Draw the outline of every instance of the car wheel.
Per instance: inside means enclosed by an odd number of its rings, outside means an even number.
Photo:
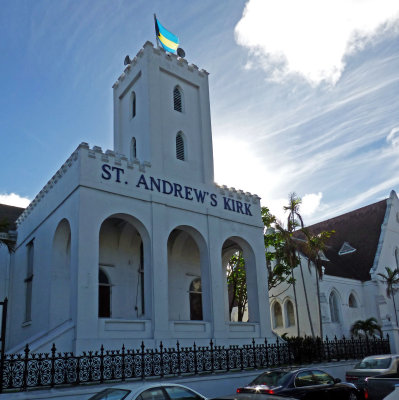
[[[349,395],[348,400],[356,400],[358,399],[357,395],[353,392],[350,392]]]

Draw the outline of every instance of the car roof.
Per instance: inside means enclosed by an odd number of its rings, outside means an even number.
[[[126,383],[122,383],[117,385],[113,385],[105,389],[116,389],[129,390],[134,394],[136,394],[155,387],[171,387],[169,386],[180,387],[185,388],[195,392],[196,393],[200,394],[196,391],[184,385],[179,384],[171,382],[168,383],[164,382],[144,383],[141,381],[135,381],[137,382]],[[206,397],[202,395],[200,396],[204,397]]]

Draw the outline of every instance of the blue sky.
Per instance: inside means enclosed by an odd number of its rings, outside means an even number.
[[[0,12],[0,132],[2,155],[0,174],[0,202],[22,206],[33,198],[82,141],[108,149],[113,147],[112,85],[123,70],[123,60],[126,54],[134,56],[147,40],[154,42],[153,12],[164,25],[179,37],[188,60],[209,72],[216,182],[261,195],[263,203],[279,215],[289,193],[294,191],[303,198],[302,212],[307,223],[316,222],[385,198],[392,189],[399,190],[399,2],[391,0],[340,0],[268,1],[264,0],[234,1],[195,0],[165,1],[82,0],[78,1],[2,0]]]

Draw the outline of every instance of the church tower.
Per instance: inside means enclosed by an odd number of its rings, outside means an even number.
[[[125,155],[133,162],[148,161],[154,174],[184,181],[208,184],[213,183],[214,177],[208,78],[208,73],[183,59],[154,47],[152,43],[146,42],[143,48],[126,68],[124,72],[114,85],[114,151]]]

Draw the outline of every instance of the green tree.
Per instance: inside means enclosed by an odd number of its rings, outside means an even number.
[[[1,221],[0,219],[0,246],[6,246],[10,254],[11,253],[14,251],[14,242],[2,236],[1,234],[7,233],[9,228],[9,223],[6,219],[2,219]]]
[[[229,299],[229,315],[231,315],[232,310],[235,305],[238,309],[238,321],[242,322],[245,310],[248,302],[246,277],[245,262],[242,256],[242,252],[235,252],[231,258],[227,266],[227,281],[229,289],[230,294]]]
[[[298,226],[303,229],[304,225],[302,217],[299,211],[302,200],[295,192],[289,193],[289,201],[288,205],[283,207],[284,211],[288,211],[287,222],[287,232],[289,236],[289,251],[291,254],[292,262],[291,267],[292,278],[294,281],[293,288],[297,319],[297,336],[300,336],[298,305],[294,275],[294,268],[299,265],[305,297],[305,301],[312,335],[314,338],[314,332],[311,320],[311,316],[309,304],[302,266],[299,255],[299,248],[298,241],[293,237],[293,233],[297,230]]]
[[[395,299],[394,295],[398,288],[394,287],[399,284],[399,269],[397,268],[393,270],[389,267],[385,267],[386,273],[386,274],[382,273],[378,273],[378,275],[382,277],[383,281],[386,285],[387,286],[386,291],[387,297],[390,298],[392,297],[393,304],[394,308],[394,312],[397,326],[398,326],[398,319],[396,309]]]
[[[372,336],[376,332],[380,333],[379,334],[381,338],[382,336],[382,332],[381,327],[377,322],[377,320],[373,317],[372,317],[365,320],[357,320],[352,326],[350,331],[352,335],[357,336],[359,336],[359,332],[363,332],[365,334],[363,335],[368,335]]]
[[[328,240],[335,232],[334,230],[330,231],[323,231],[317,234],[312,234],[309,229],[303,226],[302,231],[305,234],[306,240],[304,248],[304,253],[308,260],[308,264],[309,272],[311,269],[311,263],[313,263],[315,267],[316,284],[317,294],[317,298],[319,318],[319,331],[321,339],[323,336],[322,317],[321,313],[320,296],[320,291],[319,280],[321,280],[323,275],[322,266],[322,255],[326,248],[326,243]]]

